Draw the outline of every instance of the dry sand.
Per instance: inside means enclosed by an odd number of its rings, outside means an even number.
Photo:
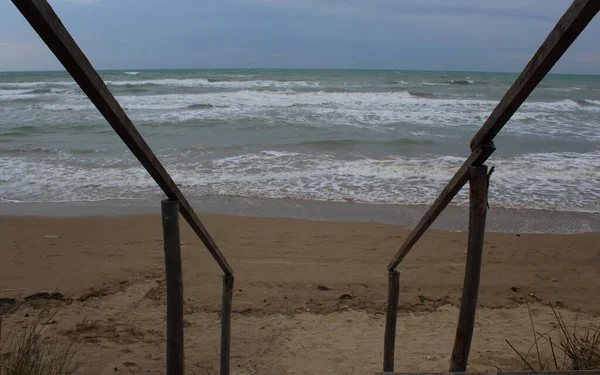
[[[286,219],[202,216],[235,271],[232,365],[236,374],[365,374],[381,370],[387,264],[409,230],[391,225],[305,221]],[[65,300],[50,300],[50,307],[56,314],[43,334],[67,342],[74,339],[82,365],[79,374],[164,373],[165,332],[165,307],[162,232],[158,215],[121,217],[45,218],[0,216],[0,298],[5,332],[31,323],[46,300],[42,298],[25,298],[40,292],[60,291]],[[570,235],[489,233],[486,240],[477,323],[469,370],[495,370],[497,366],[514,369],[519,363],[504,339],[508,339],[521,350],[532,344],[527,307],[523,305],[525,293],[532,295],[534,318],[540,330],[553,328],[551,310],[542,304],[552,302],[573,320],[575,311],[580,310],[579,323],[588,323],[600,314],[600,302],[594,298],[600,286],[600,233]],[[406,371],[446,371],[455,329],[464,267],[466,232],[429,231],[401,266],[401,312],[397,340],[397,370]],[[218,372],[219,326],[221,283],[219,268],[196,237],[182,221],[182,246],[184,269],[187,374],[214,374]]]

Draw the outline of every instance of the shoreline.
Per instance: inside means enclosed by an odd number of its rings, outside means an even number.
[[[203,196],[192,199],[191,204],[199,214],[248,217],[277,218],[286,218],[330,222],[371,223],[398,225],[407,228],[413,228],[429,207],[425,205],[402,205],[280,199],[240,197]],[[567,234],[600,232],[600,213],[526,209],[492,207],[488,209],[487,231],[502,233],[548,233]],[[160,214],[160,199],[131,200],[127,199],[83,202],[0,202],[0,217],[22,216],[43,217],[107,217]],[[468,207],[449,205],[433,224],[432,229],[463,232],[468,229]]]

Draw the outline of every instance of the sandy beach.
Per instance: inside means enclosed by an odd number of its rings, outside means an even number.
[[[201,216],[234,269],[235,279],[232,362],[236,374],[262,374],[371,373],[381,370],[386,283],[385,267],[409,230],[393,225],[207,215]],[[41,292],[58,292],[62,294],[48,303],[55,315],[43,334],[66,343],[73,340],[78,348],[82,374],[163,373],[165,364],[165,301],[161,217],[154,215],[109,217],[0,217],[0,245],[4,257],[0,265],[0,307],[4,315],[4,332],[30,323],[46,300],[31,295]],[[553,328],[551,310],[543,304],[552,303],[569,318],[579,309],[579,323],[589,322],[600,314],[600,302],[593,298],[600,285],[599,233],[569,234],[488,233],[486,239],[477,324],[469,369],[519,368],[519,361],[504,339],[525,351],[532,342],[525,293],[533,304],[534,319],[540,328]],[[429,231],[401,266],[401,312],[397,342],[397,369],[404,371],[446,371],[454,335],[463,278],[466,232]],[[189,374],[215,374],[218,370],[219,317],[221,282],[218,266],[183,221],[182,225],[186,335],[186,367]]]

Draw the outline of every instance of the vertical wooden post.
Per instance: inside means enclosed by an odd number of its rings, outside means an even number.
[[[399,274],[396,270],[388,271],[388,294],[385,331],[384,346],[384,351],[383,372],[394,372],[394,366],[395,344],[397,320],[399,297]]]
[[[232,307],[233,287],[234,279],[233,275],[223,275],[223,282],[222,304],[221,321],[221,352],[220,375],[230,375],[230,354],[231,332],[231,321]]]
[[[167,307],[167,375],[184,375],[184,352],[183,329],[183,296],[182,273],[180,246],[179,215],[179,202],[176,200],[163,200],[161,203],[164,244],[166,279]]]
[[[469,232],[465,274],[461,304],[454,345],[450,363],[450,372],[465,372],[467,365],[474,328],[480,278],[485,229],[487,210],[487,166],[471,166],[469,170],[470,178],[470,191]]]

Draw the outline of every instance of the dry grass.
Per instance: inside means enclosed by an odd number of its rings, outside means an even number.
[[[534,341],[526,353],[520,353],[507,339],[506,341],[519,357],[524,366],[523,370],[530,371],[556,371],[579,370],[600,370],[600,326],[591,325],[586,327],[577,327],[577,319],[571,324],[550,304],[553,313],[558,327],[546,332],[540,332],[535,327],[529,303],[526,298]],[[540,350],[541,345],[547,345],[552,353],[550,357],[542,357]],[[559,330],[559,343],[554,342],[550,335],[555,330]],[[531,354],[535,348],[535,355]]]
[[[6,337],[2,337],[2,322],[0,316],[0,375],[72,375],[78,367],[75,357],[76,351],[71,344],[63,347],[55,341],[44,340],[40,332],[49,324],[50,318],[44,318],[48,309],[44,308],[33,323],[24,328],[19,332],[10,332]]]

